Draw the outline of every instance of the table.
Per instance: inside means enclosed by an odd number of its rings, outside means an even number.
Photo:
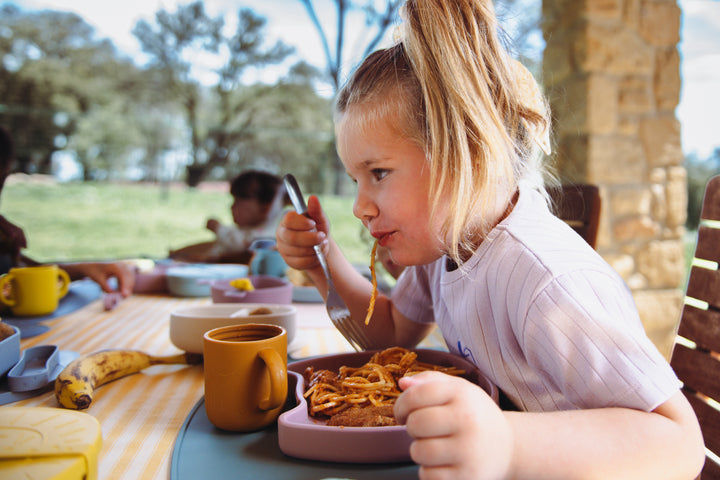
[[[203,395],[203,366],[159,365],[99,387],[92,404],[85,412],[95,416],[101,425],[103,441],[99,459],[99,479],[168,479],[173,448],[176,436],[189,413]],[[133,295],[120,303],[114,310],[104,312],[102,300],[97,300],[74,312],[46,322],[50,329],[43,334],[22,340],[21,345],[22,350],[37,345],[57,345],[60,349],[86,354],[105,349],[136,349],[155,355],[172,355],[180,352],[169,340],[169,313],[179,307],[212,303],[209,298],[181,298],[158,295]],[[290,360],[311,356],[353,351],[351,347],[333,326],[322,304],[295,304],[298,311],[297,347],[289,352]],[[36,397],[0,407],[25,406],[59,407],[52,391]],[[442,348],[444,343],[436,330],[420,345],[427,348]]]

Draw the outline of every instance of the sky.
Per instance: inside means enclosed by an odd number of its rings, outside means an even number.
[[[720,112],[720,0],[677,0],[683,12],[680,43],[682,87],[680,102],[676,114],[681,123],[683,150],[685,154],[696,153],[700,159],[708,157],[715,148],[720,148],[720,121],[717,117]],[[178,4],[187,4],[192,0],[12,0],[23,8],[34,9],[43,8],[75,12],[97,29],[98,36],[110,38],[119,50],[135,58],[142,58],[142,53],[138,43],[131,31],[138,20],[143,19],[152,22],[156,11],[160,9],[175,11]],[[320,41],[300,0],[205,0],[206,10],[212,15],[227,13],[229,22],[240,7],[248,7],[268,19],[267,29],[269,39],[274,40],[280,39],[296,48],[299,54],[310,63],[321,67],[325,64]],[[332,0],[317,0],[319,12],[325,11],[330,15],[334,10]],[[352,52],[350,61],[359,61],[361,52]],[[361,35],[361,28],[351,35]]]

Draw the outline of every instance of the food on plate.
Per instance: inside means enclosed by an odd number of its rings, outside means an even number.
[[[249,278],[237,278],[230,281],[229,284],[236,289],[242,291],[254,291],[254,286]]]
[[[256,315],[261,315],[272,314],[273,312],[270,308],[266,307],[257,307],[249,312],[248,314],[249,316]]]
[[[377,276],[375,267],[377,250],[378,246],[378,240],[376,240],[373,245],[371,252],[370,268],[372,281],[372,292],[365,320],[365,325],[368,325],[373,313],[378,292]]]
[[[186,353],[164,357],[158,357],[134,350],[104,350],[77,358],[65,367],[55,380],[55,395],[57,400],[62,407],[79,410],[88,408],[93,400],[94,390],[99,386],[128,375],[136,373],[152,365],[165,364],[196,364],[202,362],[202,354]]]
[[[306,388],[304,396],[307,400],[309,416],[318,419],[327,420],[327,425],[338,426],[381,426],[396,425],[392,409],[395,401],[401,392],[397,383],[400,378],[429,370],[434,370],[453,375],[460,375],[466,372],[455,367],[446,367],[419,362],[416,353],[400,347],[392,347],[374,354],[366,364],[360,367],[341,366],[338,372],[327,370],[315,370],[310,366],[303,372]]]
[[[394,415],[393,404],[379,406],[371,405],[361,408],[349,408],[332,416],[325,425],[332,426],[361,427],[382,426],[390,426],[397,425]]]

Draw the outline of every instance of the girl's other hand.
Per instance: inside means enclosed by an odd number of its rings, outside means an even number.
[[[464,379],[436,372],[425,372],[402,378],[399,383],[403,390],[394,407],[395,416],[398,422],[406,425],[408,433],[414,440],[410,448],[411,459],[420,465],[420,479],[449,479],[506,478],[510,472],[513,450],[513,436],[511,428],[500,409],[481,388]]]
[[[313,247],[319,244],[327,253],[329,224],[316,196],[312,195],[308,199],[308,206],[307,215],[301,215],[293,211],[287,212],[283,218],[276,232],[277,249],[289,267],[299,270],[306,270],[320,267],[315,254]]]

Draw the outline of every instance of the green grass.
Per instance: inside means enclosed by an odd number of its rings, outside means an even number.
[[[35,178],[19,180],[12,176],[2,193],[0,213],[24,229],[28,242],[27,255],[41,262],[104,259],[146,258],[165,259],[169,250],[200,241],[212,240],[213,234],[205,229],[206,218],[212,216],[226,223],[231,223],[230,205],[233,200],[227,191],[199,189],[192,190],[185,187],[139,184],[77,183],[56,183]],[[372,240],[352,213],[352,198],[323,196],[321,201],[331,221],[333,235],[352,263],[368,264]]]

